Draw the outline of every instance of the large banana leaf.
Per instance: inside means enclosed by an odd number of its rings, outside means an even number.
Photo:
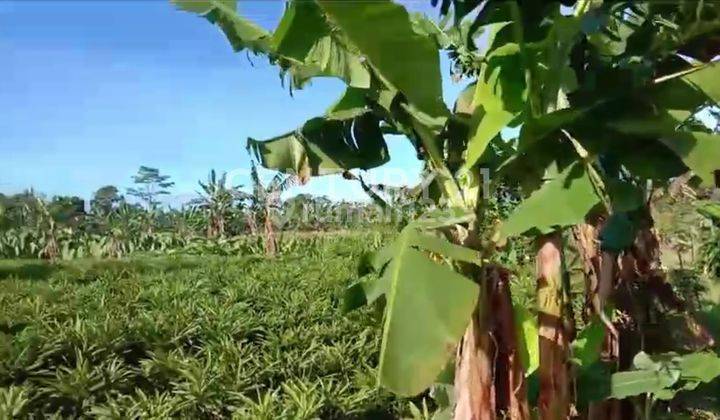
[[[341,34],[332,30],[322,11],[314,1],[290,1],[277,29],[273,35],[272,45],[276,54],[290,59],[296,62],[290,70],[296,86],[302,86],[308,79],[318,76],[338,77],[353,87],[366,88],[370,87],[370,74],[359,54],[348,46],[342,39]]]
[[[611,388],[610,397],[618,399],[623,399],[632,396],[648,393],[656,393],[661,391],[674,384],[677,379],[674,377],[672,372],[664,371],[640,370],[628,371],[614,373],[611,378]]]
[[[678,391],[695,389],[700,383],[707,383],[712,381],[720,375],[720,358],[712,352],[691,353],[681,356],[674,353],[652,354],[641,352],[634,357],[633,364],[634,370],[616,373],[612,375],[611,397],[620,399],[630,396],[648,393],[654,394],[655,398],[670,400]]]
[[[236,52],[241,50],[248,49],[256,53],[264,53],[266,54],[270,52],[270,33],[254,23],[238,14],[236,10],[237,9],[236,0],[171,0],[179,9],[201,15],[221,29]]]
[[[589,177],[582,163],[577,162],[569,166],[556,177],[543,185],[517,206],[513,213],[503,223],[500,229],[500,240],[532,231],[538,233],[548,233],[558,227],[569,226],[582,222],[589,211],[599,203],[599,198]]]
[[[350,86],[367,89],[370,85],[370,73],[363,63],[362,58],[353,52],[346,49],[336,36],[326,36],[319,39],[307,55],[302,65],[295,65],[290,69],[295,85],[301,87],[309,80],[314,77],[336,77],[342,79]]]
[[[317,4],[311,1],[290,1],[272,37],[272,46],[276,53],[298,61],[302,63],[318,40],[330,34],[330,28]]]
[[[421,245],[428,245],[427,238],[413,227],[407,227],[396,242],[396,253],[384,271],[381,280],[387,288],[386,296],[387,302],[379,369],[379,379],[381,384],[401,395],[415,395],[431,385],[455,350],[455,346],[462,335],[476,304],[479,291],[477,284],[459,274],[448,264],[432,260]],[[438,239],[430,246],[437,251],[448,251],[455,256],[465,256],[465,251],[457,252],[458,246]]]
[[[705,132],[691,131],[681,128],[682,123],[700,108],[709,103],[720,101],[720,90],[717,86],[717,81],[720,77],[720,64],[710,64],[688,74],[669,79],[654,86],[650,93],[651,109],[644,112],[631,112],[624,116],[613,120],[609,125],[620,132],[643,137],[653,136],[659,138],[661,143],[673,152],[697,175],[707,184],[714,183],[714,172],[720,169],[720,136]]]
[[[310,176],[327,175],[355,168],[368,169],[382,165],[389,160],[388,150],[379,126],[379,122],[370,112],[350,119],[342,120],[320,117],[309,120],[300,129],[263,142],[249,138],[247,146],[261,162],[262,166],[282,172],[298,175],[303,182]]]
[[[402,395],[415,395],[431,385],[451,357],[476,305],[479,289],[477,284],[455,271],[448,261],[463,262],[480,265],[479,253],[475,250],[451,243],[443,236],[437,234],[436,228],[451,225],[459,221],[467,221],[469,216],[458,210],[443,214],[430,214],[407,226],[394,242],[382,248],[366,261],[366,269],[376,272],[377,276],[367,276],[347,289],[344,304],[344,310],[352,310],[367,303],[371,303],[381,296],[385,296],[386,308],[379,372],[379,383]]]
[[[294,87],[301,87],[313,77],[337,77],[354,87],[368,88],[370,84],[370,74],[360,55],[345,44],[336,30],[332,31],[321,11],[315,3],[306,1],[290,1],[275,33],[271,34],[259,26],[237,13],[235,0],[170,0],[183,10],[201,15],[220,28],[224,33],[236,52],[247,48],[256,53],[266,55],[274,62],[278,63],[284,72],[291,74]]]
[[[679,112],[660,110],[657,114],[651,115],[632,117],[611,122],[610,126],[617,130],[627,134],[633,134],[641,136],[655,135],[660,138],[660,142],[675,153],[686,165],[708,185],[712,185],[715,179],[714,175],[715,171],[720,170],[720,135],[701,132],[689,131],[678,129],[683,120],[678,119],[677,115],[686,116],[690,114]]]
[[[493,51],[487,58],[487,62],[483,65],[476,85],[473,101],[474,112],[473,119],[473,131],[467,146],[467,155],[465,169],[474,166],[483,154],[491,140],[501,132],[522,111],[526,97],[526,89],[519,45],[511,43]]]
[[[716,103],[720,103],[720,83],[717,82],[720,80],[720,63],[716,62],[695,72],[689,74],[683,77],[684,81],[689,84],[704,92],[710,100]]]
[[[715,173],[720,170],[720,136],[702,132],[675,132],[672,136],[664,137],[660,141],[678,155],[689,168],[702,179],[705,185],[714,185],[715,181]]]
[[[389,0],[358,1],[317,0],[333,24],[343,31],[347,38],[367,60],[371,66],[382,79],[403,93],[409,102],[421,112],[433,117],[446,116],[448,112],[443,102],[438,50],[432,40],[415,32],[408,14],[404,7]]]
[[[368,90],[359,88],[349,87],[341,97],[330,107],[326,113],[328,118],[342,120],[353,118],[363,114],[369,111],[368,101],[367,98]]]

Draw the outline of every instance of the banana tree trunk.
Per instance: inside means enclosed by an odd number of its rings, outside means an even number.
[[[604,362],[617,364],[619,357],[619,346],[617,329],[604,316],[604,304],[611,293],[616,282],[617,274],[615,256],[609,253],[600,251],[598,235],[602,221],[598,219],[591,224],[586,223],[576,226],[573,231],[578,251],[583,261],[585,282],[585,301],[586,315],[600,315],[606,324],[606,333],[600,357]],[[621,410],[620,401],[616,400],[592,401],[588,406],[587,416],[588,420],[619,420],[621,416]]]
[[[491,296],[491,305],[494,323],[493,335],[496,344],[495,369],[496,406],[498,410],[504,413],[514,420],[530,419],[524,370],[520,357],[517,340],[512,302],[509,284],[509,271],[494,266],[489,268],[488,279],[493,289]]]
[[[275,256],[277,249],[277,243],[273,226],[272,221],[270,209],[266,207],[264,217],[265,249],[266,255],[271,256]]]
[[[246,223],[250,234],[255,236],[258,232],[256,217],[254,213],[251,212],[245,216]]]
[[[456,362],[455,390],[456,404],[454,419],[459,420],[483,420],[506,416],[512,419],[524,420],[530,418],[524,372],[518,349],[509,283],[509,272],[500,267],[491,265],[484,268],[480,275],[481,292],[478,301],[478,305],[459,347]]]
[[[560,233],[554,233],[540,238],[538,242],[538,250],[536,260],[537,296],[539,335],[539,370],[540,388],[538,402],[540,418],[550,420],[569,418],[570,410],[568,359],[568,337],[563,324],[563,316],[564,302],[562,283],[562,245]]]
[[[220,237],[224,237],[225,235],[225,218],[223,214],[219,214],[217,218],[217,227],[216,231],[218,236]]]
[[[489,334],[489,303],[487,283],[481,280],[481,285],[478,304],[459,346],[457,352],[454,387],[456,404],[454,416],[454,420],[490,420],[495,419],[495,390],[493,384],[493,361],[494,347]]]

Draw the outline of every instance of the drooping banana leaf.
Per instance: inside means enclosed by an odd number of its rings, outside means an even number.
[[[720,170],[720,135],[702,132],[679,130],[680,125],[683,121],[676,118],[677,113],[665,110],[660,110],[655,114],[650,114],[643,116],[632,117],[611,122],[609,126],[623,133],[644,136],[653,135],[657,136],[662,144],[672,151],[697,175],[702,179],[704,184],[713,185],[715,178],[715,172]]]
[[[370,75],[360,56],[342,40],[341,34],[332,30],[319,6],[314,1],[290,1],[288,6],[272,38],[272,45],[275,53],[297,62],[290,70],[296,86],[301,86],[310,78],[319,76],[338,77],[353,87],[366,88],[370,87]]]
[[[379,121],[371,113],[367,113],[344,121],[320,117],[309,120],[299,129],[266,141],[261,141],[249,138],[247,146],[266,168],[297,175],[303,183],[311,176],[332,174],[355,168],[370,169],[385,163],[390,159],[386,144],[379,126]]]
[[[431,246],[434,252],[438,251],[462,258],[468,255],[470,251],[439,238],[428,241],[429,236],[410,226],[405,229],[396,242],[396,251],[379,280],[386,289],[386,310],[379,366],[379,382],[400,395],[415,395],[430,386],[454,353],[456,344],[461,337],[476,303],[479,291],[477,284],[453,270],[447,263],[432,259],[425,248]]]
[[[470,215],[458,210],[431,213],[408,225],[394,242],[384,247],[367,259],[366,270],[375,271],[375,275],[367,275],[347,289],[344,301],[344,310],[351,310],[374,301],[381,296],[385,297],[386,307],[379,371],[380,384],[402,395],[415,395],[431,385],[445,366],[464,330],[476,303],[479,291],[477,284],[454,270],[450,261],[480,265],[479,253],[475,250],[452,243],[437,233],[436,228],[448,226],[469,220]]]
[[[380,383],[401,395],[416,395],[431,385],[450,357],[454,355],[456,343],[462,335],[477,300],[478,286],[449,267],[435,263],[424,254],[410,247],[404,247],[390,264],[386,271],[387,280],[390,284],[390,291],[387,296],[387,305],[379,367]]]
[[[344,120],[356,117],[369,111],[368,100],[367,101],[368,90],[352,87],[348,87],[344,93],[326,112],[327,118],[331,119]]]
[[[198,14],[219,27],[224,33],[236,52],[249,48],[254,53],[267,55],[271,61],[280,65],[283,74],[290,74],[294,86],[300,88],[313,77],[337,77],[354,87],[368,88],[370,84],[370,74],[361,57],[341,39],[341,35],[331,29],[317,4],[311,1],[290,1],[276,31],[272,34],[239,14],[236,10],[236,0],[170,0],[182,10]]]
[[[409,102],[420,111],[432,117],[447,116],[448,111],[442,99],[442,90],[438,51],[432,40],[417,33],[413,29],[411,20],[405,8],[388,0],[382,0],[367,2],[318,0],[319,4],[333,24],[341,30],[365,58],[381,79],[403,93]]]
[[[270,50],[270,44],[271,38],[270,33],[251,21],[238,14],[236,0],[171,0],[179,9],[200,15],[221,29],[236,52],[248,49],[256,53],[268,54]]]
[[[311,1],[290,1],[272,37],[272,45],[274,52],[302,63],[318,40],[330,34],[330,28],[317,4]]]
[[[368,88],[370,84],[370,74],[361,57],[353,51],[347,49],[339,39],[339,35],[335,34],[318,38],[301,63],[293,65],[289,70],[295,86],[301,87],[310,79],[316,77],[336,77],[345,81],[348,85],[359,88]]]

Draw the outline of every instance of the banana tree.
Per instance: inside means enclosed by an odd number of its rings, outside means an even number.
[[[718,52],[718,6],[699,2],[609,2],[593,1],[539,2],[442,0],[439,12],[454,18],[437,23],[386,0],[362,2],[329,0],[290,1],[275,31],[266,31],[237,13],[234,1],[173,1],[182,9],[199,14],[223,30],[234,49],[266,55],[295,89],[314,77],[337,77],[348,87],[326,113],[281,136],[266,140],[248,139],[248,147],[264,167],[293,174],[303,183],[311,177],[377,167],[390,160],[384,133],[405,134],[432,175],[424,184],[436,207],[404,227],[396,239],[369,259],[363,268],[378,275],[364,277],[348,291],[349,306],[381,300],[385,305],[378,383],[402,395],[416,395],[441,380],[446,366],[454,367],[453,415],[459,419],[487,419],[505,413],[514,418],[530,418],[525,377],[536,369],[540,384],[538,411],[542,419],[566,418],[571,415],[573,379],[569,368],[572,334],[564,260],[565,231],[599,213],[606,222],[599,240],[609,263],[628,252],[650,228],[644,210],[647,192],[690,170],[705,183],[713,183],[720,163],[720,141],[716,135],[686,129],[682,123],[705,105],[718,102],[720,67],[710,61]],[[520,234],[537,238],[537,323],[534,328],[517,328],[534,324],[512,308],[507,270],[493,263],[498,248]],[[525,197],[508,219],[495,226],[486,219],[487,195],[500,182],[519,188]],[[443,101],[439,51],[448,50],[456,71],[473,79],[450,111]],[[602,318],[608,296],[604,282],[594,308]],[[505,127],[520,127],[518,137],[509,139],[501,133]],[[491,171],[492,184],[483,183],[481,168]],[[527,353],[539,353],[539,363],[533,363]]]
[[[227,176],[224,172],[218,177],[213,168],[208,176],[207,182],[197,181],[203,192],[198,192],[199,197],[190,203],[203,211],[207,214],[207,235],[209,238],[222,237],[225,235],[226,227],[226,221],[236,201],[245,197],[243,193],[238,189],[241,187],[228,186],[226,180]]]
[[[285,176],[279,173],[274,176],[267,185],[263,183],[258,172],[257,167],[253,164],[251,171],[252,194],[242,194],[242,198],[248,202],[247,207],[247,222],[252,234],[259,233],[258,225],[262,225],[263,231],[265,254],[271,256],[277,252],[278,242],[275,232],[276,226],[276,221],[281,210],[281,194],[294,185],[296,181],[295,176]]]
[[[60,254],[58,242],[58,236],[59,230],[56,222],[49,210],[45,202],[39,197],[35,197],[36,202],[34,210],[35,212],[35,228],[38,235],[38,239],[40,240],[38,258],[48,259],[52,261],[56,260]]]

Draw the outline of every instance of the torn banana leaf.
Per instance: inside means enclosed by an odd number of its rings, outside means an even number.
[[[379,121],[373,114],[367,113],[351,119],[337,120],[320,117],[309,120],[300,129],[263,142],[249,137],[247,146],[261,163],[266,168],[297,175],[304,183],[309,177],[339,173],[351,169],[369,169],[380,166],[389,160],[388,149],[379,126]]]
[[[272,45],[275,53],[294,62],[289,71],[292,76],[295,86],[301,87],[309,80],[314,77],[336,77],[342,79],[350,86],[360,88],[368,88],[370,84],[370,74],[360,55],[347,45],[338,31],[333,31],[321,10],[315,2],[303,1],[291,1],[288,6],[272,39]]]
[[[220,28],[236,52],[248,49],[257,54],[270,54],[271,34],[260,26],[238,14],[236,0],[170,0],[181,10],[198,14]]]

